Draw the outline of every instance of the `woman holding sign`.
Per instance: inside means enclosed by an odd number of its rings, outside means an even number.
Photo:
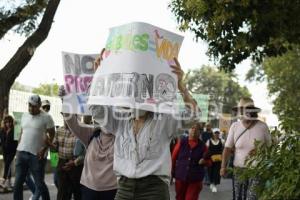
[[[171,140],[175,135],[177,129],[181,127],[181,121],[170,114],[156,113],[143,110],[134,109],[130,108],[95,105],[90,107],[95,121],[99,123],[102,129],[115,135],[114,156],[114,170],[118,177],[118,190],[115,200],[147,200],[151,199],[166,200],[170,199],[168,186],[171,178],[171,158],[169,146]],[[184,74],[177,59],[174,57],[174,65],[171,65],[172,72],[177,75],[178,81],[178,88],[181,93],[185,104],[189,111],[193,116],[198,110],[196,103],[191,96],[182,81]],[[103,49],[99,57],[95,62],[95,68],[99,67],[105,50]]]
[[[90,120],[87,120],[89,116],[84,116],[84,120],[85,124],[82,124],[78,118],[76,114],[68,114],[64,113],[63,115],[66,123],[70,129],[76,136],[86,148],[86,152],[84,160],[84,166],[82,172],[80,181],[81,187],[81,200],[97,200],[101,199],[108,200],[114,200],[117,189],[117,178],[113,171],[113,160],[114,146],[115,136],[111,134],[107,133],[104,134],[100,129],[90,125]],[[59,92],[59,96],[62,97],[65,95],[64,87],[60,87]]]

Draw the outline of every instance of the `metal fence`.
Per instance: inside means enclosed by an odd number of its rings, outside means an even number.
[[[28,97],[34,93],[25,92],[14,90],[10,90],[9,105],[9,112],[12,116],[13,112],[28,112]],[[60,114],[62,106],[62,105],[61,101],[59,97],[53,97],[41,95],[40,94],[41,100],[46,100],[46,99],[50,101],[51,105],[50,115],[51,115],[56,125],[62,126],[63,124],[63,119],[61,114]]]

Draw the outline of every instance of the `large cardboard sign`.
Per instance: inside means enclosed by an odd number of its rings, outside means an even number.
[[[64,52],[62,53],[63,63],[63,67],[64,77],[66,96],[64,96],[62,111],[66,113],[85,114],[86,115],[90,114],[89,110],[86,105],[88,96],[87,93],[92,80],[94,74],[93,63],[97,55],[95,54],[77,54]]]
[[[156,112],[167,113],[172,113],[176,108],[177,76],[171,72],[170,64],[174,63],[174,57],[178,57],[179,50],[183,39],[183,37],[155,26],[144,23],[137,22],[115,27],[110,29],[110,33],[106,44],[106,48],[101,65],[97,70],[94,76],[89,97],[88,104],[93,105],[105,105],[122,106],[147,110]]]

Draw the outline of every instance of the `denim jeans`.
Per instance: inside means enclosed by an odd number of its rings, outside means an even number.
[[[25,182],[27,186],[32,193],[33,195],[35,192],[35,184],[29,172],[26,177]]]
[[[47,159],[45,158],[41,160],[40,161],[40,162],[42,166],[41,171],[42,175],[42,179],[44,183],[45,177],[45,169],[47,161]],[[40,189],[36,187],[36,189],[33,196],[32,200],[39,200],[42,195],[40,190],[38,190]]]
[[[18,151],[16,159],[16,174],[14,186],[14,200],[23,200],[23,184],[25,180],[28,173],[29,171],[32,175],[36,186],[36,190],[38,190],[41,194],[43,200],[50,200],[50,197],[48,189],[44,181],[44,170],[45,172],[44,164],[45,160],[39,160],[38,157],[30,153],[22,151]]]
[[[53,168],[53,181],[56,187],[57,189],[58,187],[58,180],[59,178],[57,172],[57,168],[55,168],[57,167]]]

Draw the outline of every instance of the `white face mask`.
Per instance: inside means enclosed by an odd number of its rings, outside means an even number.
[[[146,110],[133,109],[133,110],[131,114],[133,118],[139,119],[139,118],[144,116],[147,112]]]
[[[123,113],[121,114],[128,113],[132,113],[133,111],[133,109],[128,107],[121,107],[119,106],[114,108],[114,112],[119,113]]]

